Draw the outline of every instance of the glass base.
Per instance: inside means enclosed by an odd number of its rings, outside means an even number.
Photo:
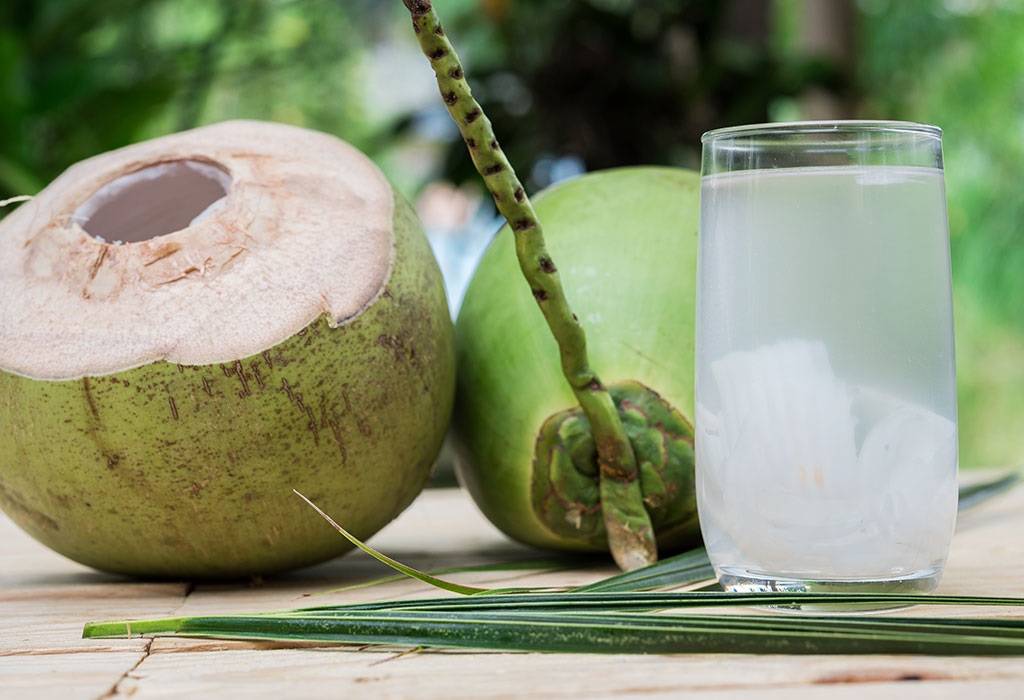
[[[743,593],[775,592],[792,593],[856,593],[879,594],[926,594],[935,590],[941,577],[942,569],[931,569],[916,573],[910,577],[884,579],[824,580],[811,580],[783,577],[767,577],[763,574],[754,574],[723,569],[719,573],[719,583],[725,591]],[[877,612],[907,608],[911,606],[895,604],[810,604],[788,603],[784,605],[768,605],[760,607],[775,611],[818,613],[850,613]]]

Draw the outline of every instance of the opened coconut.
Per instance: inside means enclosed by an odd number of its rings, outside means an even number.
[[[331,136],[293,127],[251,122],[227,122],[135,145],[79,163],[0,223],[0,506],[25,530],[58,553],[98,569],[143,576],[218,577],[265,574],[319,562],[345,551],[348,543],[292,492],[296,488],[359,537],[368,537],[405,508],[423,487],[446,431],[454,386],[453,334],[440,273],[412,210],[365,155]]]

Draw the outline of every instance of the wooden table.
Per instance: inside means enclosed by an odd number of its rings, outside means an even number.
[[[1024,658],[854,657],[805,657],[718,655],[608,656],[410,650],[392,647],[317,646],[179,639],[82,640],[82,624],[91,620],[285,609],[313,604],[422,595],[422,585],[406,581],[310,597],[306,595],[377,579],[391,572],[359,552],[281,578],[250,584],[204,584],[139,582],[96,573],[48,551],[0,515],[0,699],[33,698],[333,698],[529,698],[679,697],[699,692],[718,698],[906,698],[908,693],[933,698],[1019,698],[1024,690]],[[538,553],[507,541],[480,516],[466,495],[457,489],[439,488],[427,490],[407,512],[374,538],[372,544],[401,560],[424,569],[476,563],[538,559]],[[1024,487],[1019,487],[961,514],[942,593],[1024,596]],[[587,582],[615,572],[601,565],[567,572],[491,572],[459,575],[459,581],[495,586]],[[942,612],[972,615],[1024,615],[1011,609],[946,609]]]

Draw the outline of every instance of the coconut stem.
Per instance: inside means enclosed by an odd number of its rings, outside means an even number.
[[[421,48],[433,67],[442,97],[468,148],[474,164],[487,186],[500,212],[514,233],[520,267],[560,349],[562,371],[590,424],[598,455],[602,507],[610,550],[617,564],[624,570],[631,570],[656,561],[657,557],[653,528],[643,501],[635,455],[611,396],[589,364],[584,330],[565,297],[555,265],[546,249],[541,224],[521,184],[496,139],[490,122],[471,93],[461,64],[429,0],[403,0],[412,17],[414,30]]]

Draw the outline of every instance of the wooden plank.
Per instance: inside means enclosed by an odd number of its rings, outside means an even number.
[[[152,653],[120,690],[135,700],[160,697],[218,697],[226,687],[246,698],[323,697],[412,698],[553,698],[568,700],[614,697],[681,697],[681,693],[711,692],[761,697],[786,697],[803,687],[812,692],[807,697],[842,697],[845,689],[852,688],[862,697],[905,697],[909,691],[929,692],[948,685],[957,685],[961,694],[974,682],[1016,683],[1018,697],[1024,670],[1023,661],[982,659],[951,663],[948,659],[879,657],[862,659],[725,656],[609,656],[478,653],[437,651],[410,653],[380,649],[350,651],[340,648],[312,650],[264,649],[213,650],[199,653],[166,649]]]
[[[70,700],[103,698],[114,692],[116,685],[147,655],[144,646],[134,645],[139,648],[90,652],[56,653],[41,654],[33,653],[0,656],[0,696],[6,700]]]
[[[908,691],[927,692],[929,697],[1017,697],[1024,684],[1024,659],[896,657],[802,657],[719,655],[596,656],[422,651],[385,647],[295,645],[183,639],[80,640],[81,626],[86,620],[285,609],[304,605],[437,594],[416,582],[404,581],[379,586],[334,590],[378,579],[391,573],[360,552],[267,581],[195,585],[137,582],[92,572],[50,553],[0,517],[0,696],[23,698],[167,697],[224,696],[263,698],[325,696],[489,698],[534,696],[538,698],[678,697],[681,692],[725,698],[756,692],[760,698],[853,697],[904,698]],[[548,556],[508,541],[481,517],[464,492],[452,489],[430,489],[402,516],[372,540],[373,545],[410,565],[428,569],[488,562],[532,560]],[[942,593],[1024,596],[1024,548],[1018,545],[1024,522],[1024,487],[961,515]],[[597,559],[590,568],[578,566],[567,572],[510,571],[452,575],[462,582],[491,586],[574,584],[594,580],[615,572],[607,559]],[[966,608],[954,611],[966,615],[1004,614],[1024,617],[1023,610]],[[913,614],[949,614],[952,610],[922,605]]]

